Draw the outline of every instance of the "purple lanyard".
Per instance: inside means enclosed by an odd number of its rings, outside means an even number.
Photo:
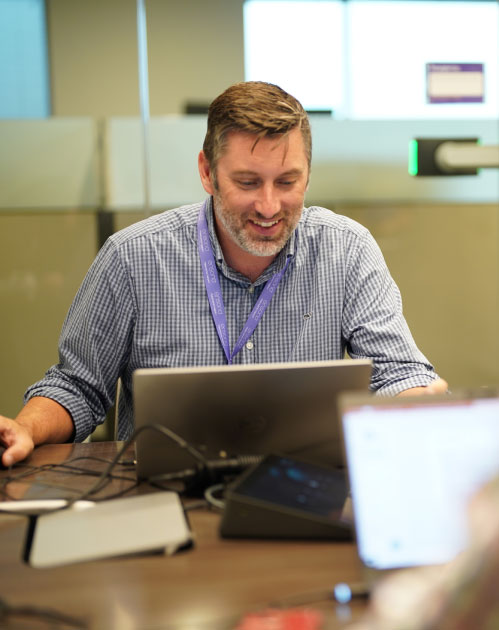
[[[234,356],[240,351],[252,335],[270,302],[291,260],[291,256],[288,257],[282,270],[274,274],[272,278],[267,282],[244,327],[231,354],[226,315],[214,255],[212,250],[207,222],[205,213],[206,209],[206,200],[199,213],[197,226],[198,246],[204,281],[210,305],[212,315],[220,341],[226,356],[228,364],[232,364]]]

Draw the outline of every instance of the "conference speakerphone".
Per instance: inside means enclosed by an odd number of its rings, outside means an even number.
[[[244,473],[227,488],[224,511],[221,522],[220,532],[223,537],[296,539],[323,539],[346,540],[352,539],[352,523],[345,510],[348,494],[345,471],[316,465],[285,456],[268,455],[261,462]]]

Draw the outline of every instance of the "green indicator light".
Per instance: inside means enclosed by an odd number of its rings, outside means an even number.
[[[414,139],[409,142],[408,168],[408,174],[415,177],[418,173],[418,141]]]

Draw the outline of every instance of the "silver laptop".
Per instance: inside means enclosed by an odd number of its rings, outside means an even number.
[[[429,396],[390,399],[372,396],[341,396],[340,410],[359,558],[366,569],[365,577],[371,583],[387,571],[401,568],[442,564],[453,559],[468,544],[467,502],[477,489],[499,471],[499,390],[482,397],[471,393],[435,397]]]
[[[187,368],[148,368],[135,371],[133,377],[134,418],[136,430],[155,424],[165,427],[198,451],[207,459],[245,455],[262,455],[276,452],[299,457],[312,462],[336,466],[344,463],[336,398],[340,392],[351,390],[368,391],[372,369],[370,360],[346,360],[302,363],[242,365]],[[136,437],[137,476],[142,479],[191,468],[198,463],[191,453],[176,441],[152,429],[144,429]]]

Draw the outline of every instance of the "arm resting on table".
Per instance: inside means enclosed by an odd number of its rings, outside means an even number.
[[[407,389],[396,395],[399,396],[424,395],[445,394],[448,390],[448,384],[444,379],[438,378],[426,387],[415,387]]]

